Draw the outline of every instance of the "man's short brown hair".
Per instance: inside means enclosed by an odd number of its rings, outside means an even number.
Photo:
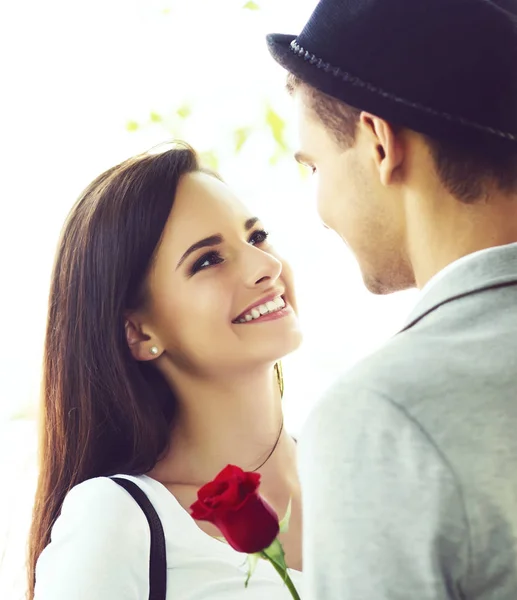
[[[486,196],[491,187],[495,187],[504,192],[517,192],[517,151],[510,153],[487,147],[482,148],[452,143],[425,136],[439,176],[442,183],[448,191],[462,202],[472,203]],[[340,146],[347,148],[354,144],[359,118],[361,111],[310,86],[289,72],[287,80],[287,89],[292,94],[297,90],[303,88],[311,108],[318,116],[322,123]]]

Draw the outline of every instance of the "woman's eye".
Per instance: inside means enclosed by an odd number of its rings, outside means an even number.
[[[220,264],[223,260],[219,253],[214,251],[206,254],[201,257],[193,264],[190,270],[190,275],[193,275],[198,272],[205,269],[215,265]]]
[[[249,244],[255,245],[262,244],[268,239],[269,235],[266,231],[262,230],[258,230],[254,232],[253,233],[249,240]]]

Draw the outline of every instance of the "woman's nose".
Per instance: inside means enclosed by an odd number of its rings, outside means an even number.
[[[254,287],[266,282],[273,283],[279,278],[282,271],[282,263],[276,257],[253,246],[250,246],[248,251],[242,257],[243,262],[242,267],[243,276],[246,284],[250,287]]]

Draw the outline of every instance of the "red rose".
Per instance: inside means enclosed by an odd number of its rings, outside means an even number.
[[[279,532],[279,521],[275,512],[263,499],[257,492],[260,482],[260,475],[252,472],[245,472],[237,466],[229,465],[219,473],[215,479],[198,490],[198,500],[190,506],[192,517],[197,520],[207,521],[215,525],[222,533],[229,544],[237,551],[250,554],[260,552],[270,546],[276,538]]]

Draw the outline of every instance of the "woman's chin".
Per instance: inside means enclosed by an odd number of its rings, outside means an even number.
[[[264,347],[264,352],[265,362],[280,360],[294,352],[300,347],[303,340],[303,335],[300,329],[294,329],[288,332],[284,332],[283,336],[276,339],[270,339],[267,348]]]

